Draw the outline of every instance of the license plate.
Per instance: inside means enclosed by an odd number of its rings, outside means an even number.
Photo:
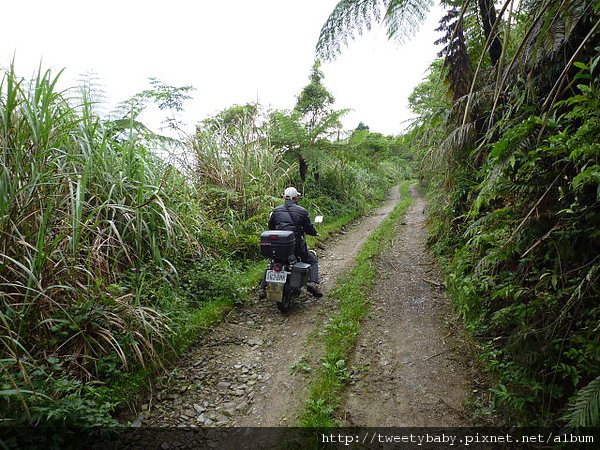
[[[288,276],[289,272],[281,271],[282,272],[277,272],[273,270],[267,270],[266,273],[266,279],[265,277],[266,282],[277,283],[285,283],[287,279],[287,274]]]
[[[272,302],[278,302],[282,301],[283,296],[284,284],[282,283],[271,283],[273,282],[267,284],[266,291],[267,296],[266,297],[267,301]]]

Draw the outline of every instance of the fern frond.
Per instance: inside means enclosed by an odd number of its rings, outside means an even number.
[[[596,427],[600,426],[600,376],[598,376],[587,385],[579,391],[575,398],[575,400],[569,411],[563,418],[568,421],[568,427]]]
[[[473,143],[476,135],[475,125],[473,122],[469,122],[457,127],[449,133],[447,137],[440,146],[440,154],[447,155],[444,159],[449,162],[449,157],[458,149],[464,148]]]
[[[562,307],[560,312],[554,322],[555,328],[558,328],[559,324],[567,319],[570,311],[587,293],[591,286],[594,286],[598,281],[600,277],[600,262],[592,265],[590,269],[587,271],[586,275],[581,277],[577,286],[564,306]]]
[[[425,20],[426,16],[433,4],[433,0],[391,0],[384,16],[384,20],[388,33],[388,38],[394,38],[401,43],[403,43],[417,32],[420,26]]]
[[[506,182],[503,173],[506,168],[510,166],[510,160],[506,158],[494,166],[480,185],[479,192],[472,204],[468,215],[472,217],[477,217],[480,213],[482,209],[487,208],[492,201],[501,190],[501,185]]]
[[[362,35],[364,31],[369,31],[374,23],[382,23],[386,26],[389,37],[397,39],[402,42],[415,33],[425,18],[433,3],[433,0],[341,0],[336,6],[322,27],[316,48],[317,59],[331,60],[341,52],[342,46],[345,46],[358,35]]]
[[[523,54],[523,58],[526,62],[526,66],[532,70],[544,61],[558,54],[570,37],[577,23],[589,13],[591,9],[591,5],[587,2],[580,0],[568,0],[561,2],[554,2],[547,0],[540,0],[536,9],[545,13],[538,21],[534,21],[532,25],[532,32],[528,34],[529,38],[526,41],[526,46]]]
[[[336,6],[322,27],[316,49],[317,58],[322,59],[332,59],[340,53],[342,47],[348,44],[349,40],[354,40],[356,31],[360,36],[365,29],[370,31],[373,20],[380,20],[380,12],[381,0],[342,0]]]

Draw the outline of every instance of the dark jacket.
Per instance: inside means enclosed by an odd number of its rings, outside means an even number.
[[[268,224],[268,228],[271,230],[289,230],[294,231],[299,238],[305,234],[316,236],[318,234],[311,221],[308,213],[306,209],[300,206],[292,200],[286,200],[285,204],[275,207],[270,217]]]

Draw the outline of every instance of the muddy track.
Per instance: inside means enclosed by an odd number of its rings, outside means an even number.
[[[367,237],[377,228],[398,202],[399,192],[395,188],[384,205],[355,224],[319,251],[321,283],[325,296],[318,300],[305,293],[297,299],[289,313],[281,314],[275,306],[258,299],[231,312],[224,322],[202,338],[181,363],[155,387],[137,415],[136,426],[203,427],[257,426],[262,427],[297,425],[297,414],[305,403],[307,379],[319,364],[320,338],[324,324],[335,312],[335,306],[326,296],[340,274],[349,269]],[[354,364],[358,368],[356,382],[349,390],[341,419],[351,425],[460,425],[465,423],[462,405],[469,391],[464,365],[453,360],[458,357],[448,347],[453,330],[434,263],[425,250],[424,200],[415,188],[411,191],[416,201],[407,216],[405,228],[394,242],[392,249],[381,258],[379,283],[374,295],[374,308],[367,320],[357,348]]]

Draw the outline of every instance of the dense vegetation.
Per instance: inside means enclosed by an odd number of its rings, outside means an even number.
[[[422,174],[431,189],[432,245],[447,262],[447,285],[469,330],[478,338],[487,365],[496,378],[493,406],[504,412],[513,424],[600,426],[600,142],[600,46],[600,3],[596,0],[569,0],[477,1],[442,1],[448,12],[440,21],[440,61],[434,62],[429,78],[414,90],[410,101],[419,117],[405,139],[412,140],[423,152]],[[318,48],[323,57],[335,55],[343,41],[354,32],[381,20],[393,36],[405,37],[419,23],[431,3],[390,0],[375,2],[357,0],[340,2],[324,26]]]
[[[600,272],[600,146],[599,71],[599,1],[544,2],[528,0],[512,12],[507,1],[497,21],[493,13],[492,29],[486,29],[484,16],[473,7],[451,12],[442,24],[446,46],[444,64],[431,74],[446,77],[451,94],[450,115],[439,115],[440,96],[434,104],[418,101],[431,115],[419,127],[423,131],[434,123],[437,130],[430,134],[427,172],[431,174],[432,187],[437,193],[434,247],[449,258],[448,286],[468,327],[480,340],[484,357],[498,380],[493,390],[495,405],[505,411],[516,423],[552,425],[566,422],[579,426],[600,426],[600,288],[598,283]],[[457,77],[468,89],[462,92]],[[463,23],[463,37],[457,31]],[[475,25],[483,22],[483,31]]]
[[[21,79],[11,66],[0,75],[0,412],[4,425],[99,425],[113,423],[112,414],[117,406],[132,399],[145,384],[233,304],[242,304],[258,285],[263,265],[258,249],[258,238],[286,185],[297,185],[303,194],[303,204],[313,214],[324,214],[330,231],[348,222],[382,199],[392,183],[409,174],[411,163],[403,154],[403,144],[365,128],[348,133],[340,129],[340,112],[332,108],[334,98],[321,84],[322,76],[317,63],[311,72],[310,82],[298,97],[298,105],[291,111],[269,111],[257,104],[234,106],[198,124],[195,134],[183,142],[152,133],[139,121],[144,108],[155,102],[161,110],[180,110],[192,87],[176,88],[152,79],[149,88],[135,96],[106,118],[97,114],[93,88],[57,91],[58,76],[43,71],[33,80]],[[174,158],[158,157],[170,153]]]

